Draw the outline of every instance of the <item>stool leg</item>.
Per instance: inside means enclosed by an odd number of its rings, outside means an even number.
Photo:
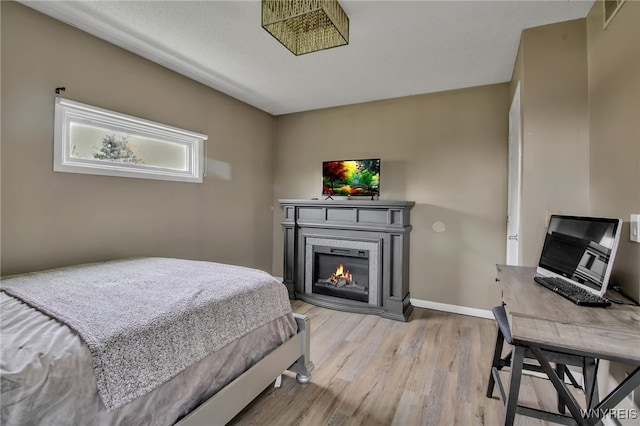
[[[565,374],[566,376],[570,381],[574,388],[578,389],[582,389],[582,385],[578,384],[575,378],[571,372],[567,367],[565,370]],[[584,361],[583,363],[583,369],[584,367]]]
[[[513,352],[511,361],[510,382],[509,392],[507,397],[505,415],[505,420],[504,422],[505,426],[513,426],[514,421],[517,410],[519,390],[521,381],[525,348],[522,346],[515,346]]]
[[[500,361],[504,342],[504,338],[498,326],[497,330],[497,334],[493,357],[491,367],[489,373],[489,380],[486,395],[488,398],[492,398],[494,388],[495,384],[495,380],[493,376],[493,368],[500,368]]]

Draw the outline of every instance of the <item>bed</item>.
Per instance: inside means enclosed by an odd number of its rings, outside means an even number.
[[[115,425],[122,424],[182,425],[222,425],[228,422],[285,370],[294,372],[299,383],[308,382],[313,365],[309,359],[309,319],[292,312],[286,288],[267,273],[253,269],[217,263],[165,258],[141,258],[89,264],[3,278],[0,284],[1,341],[0,368],[1,396],[0,423],[4,425],[52,424]]]

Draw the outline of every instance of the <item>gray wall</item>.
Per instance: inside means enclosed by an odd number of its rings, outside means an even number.
[[[279,116],[277,122],[275,189],[276,198],[312,198],[321,196],[321,168],[323,160],[381,157],[381,199],[416,201],[411,213],[410,290],[411,298],[484,309],[489,309],[499,302],[500,296],[495,281],[495,264],[505,262],[508,115],[509,103],[509,84],[500,84]],[[274,220],[274,273],[282,274],[282,208],[276,205]],[[446,232],[437,233],[431,228],[436,221],[444,222]]]
[[[521,89],[522,143],[522,187],[520,244],[522,265],[533,266],[537,264],[546,231],[545,226],[547,211],[555,211],[565,214],[588,215],[589,169],[586,26],[584,19],[571,21],[527,29],[522,34],[512,85],[512,92],[519,80]]]
[[[619,217],[625,222],[611,282],[621,286],[631,295],[640,299],[640,244],[629,242],[629,214],[640,212],[640,25],[640,2],[626,2],[607,29],[603,31],[602,2],[596,2],[587,18],[528,29],[523,32],[511,86],[512,94],[519,80],[522,92],[523,154],[523,180],[522,223],[523,265],[535,265],[543,242],[546,210],[554,210],[567,214]]]
[[[86,262],[133,256],[165,256],[218,261],[271,270],[273,175],[274,117],[128,52],[14,2],[2,2],[2,85],[1,254],[3,275]],[[200,184],[96,176],[53,172],[53,130],[54,88],[66,85],[63,97],[201,133],[208,134],[209,176]]]
[[[603,17],[602,4],[598,0],[587,17],[589,116],[589,150],[590,154],[589,175],[590,212],[595,215],[622,217],[625,221],[612,281],[638,300],[640,299],[640,244],[629,241],[629,214],[640,214],[640,2],[626,1],[605,31],[603,27]],[[599,384],[602,390],[611,390],[633,370],[633,366],[602,362],[601,371],[609,371],[610,375],[599,374]],[[640,406],[640,391],[635,390],[635,410]],[[637,420],[620,420],[623,425],[637,424]],[[618,407],[631,408],[625,399]]]
[[[640,244],[629,241],[629,214],[640,214],[640,3],[631,1],[624,4],[607,29],[603,30],[602,20],[603,12],[598,1],[587,18],[589,58],[589,115],[590,159],[589,168],[590,210],[591,214],[620,217],[625,220],[621,242],[612,281],[621,286],[638,300],[640,296]]]

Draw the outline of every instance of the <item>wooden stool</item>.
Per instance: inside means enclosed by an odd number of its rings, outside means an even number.
[[[540,410],[518,405],[518,399],[522,370],[545,372],[539,365],[524,362],[525,359],[535,359],[535,357],[527,347],[514,344],[511,334],[504,306],[497,306],[491,310],[498,324],[496,341],[486,396],[491,399],[496,382],[498,384],[501,400],[505,406],[505,425],[513,425],[515,413],[534,417],[549,421],[557,421],[557,415]],[[598,393],[596,376],[597,368],[596,360],[592,358],[552,351],[544,350],[543,351],[548,360],[556,364],[556,373],[562,381],[566,375],[576,389],[580,387],[567,366],[578,366],[582,368],[585,397],[587,409],[598,403]],[[506,394],[498,373],[503,368],[508,366],[511,368],[509,394]],[[502,357],[503,346],[505,340],[514,348],[506,356]],[[558,397],[558,413],[565,413],[565,405]]]

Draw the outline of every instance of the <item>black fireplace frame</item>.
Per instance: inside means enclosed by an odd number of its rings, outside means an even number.
[[[370,265],[369,250],[353,248],[347,248],[319,245],[312,245],[312,293],[369,303],[370,273]],[[333,265],[346,264],[348,269],[355,273],[354,269],[357,269],[358,275],[360,282],[356,282],[357,285],[365,287],[363,291],[358,288],[353,289],[347,286],[341,288],[328,285],[323,285],[320,281],[324,278],[321,273],[319,264],[319,260],[321,256],[325,259],[332,257],[334,260]],[[324,275],[328,275],[330,271],[326,271]]]

